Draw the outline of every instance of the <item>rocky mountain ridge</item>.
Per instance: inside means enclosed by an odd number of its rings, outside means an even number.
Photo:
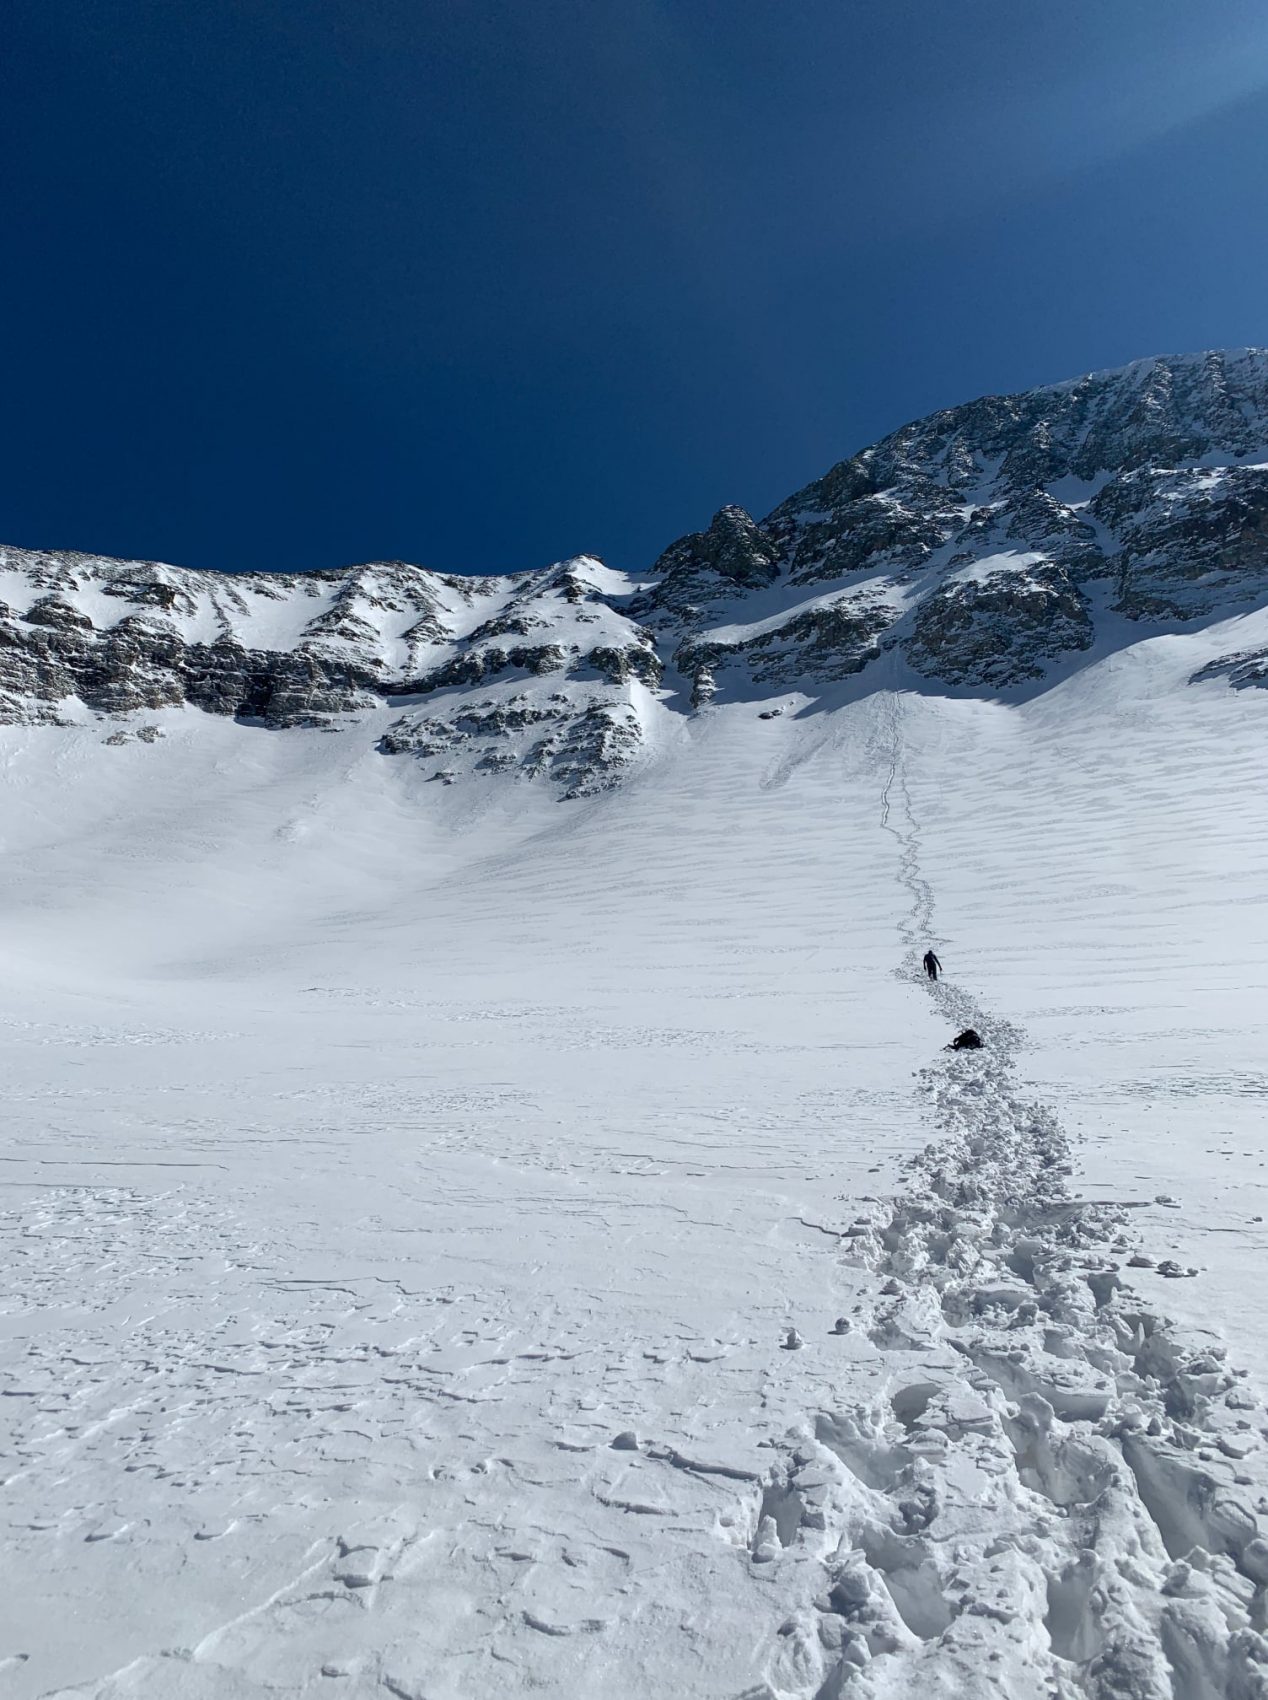
[[[441,779],[503,769],[557,780],[571,796],[608,783],[635,759],[658,715],[695,713],[710,702],[819,695],[891,655],[918,680],[986,694],[1034,688],[1090,650],[1111,620],[1147,636],[1162,622],[1192,624],[1242,612],[1268,593],[1268,352],[1245,350],[1156,359],[1015,395],[984,398],[913,423],[837,465],[758,522],[737,506],[720,509],[707,529],[680,539],[642,576],[618,572],[585,555],[536,572],[488,578],[438,574],[399,561],[289,575],[215,573],[42,550],[0,549],[0,721],[45,723],[96,715],[112,720],[115,742],[138,712],[185,706],[274,728],[313,727],[400,709],[377,741],[385,755],[415,754]],[[1239,688],[1268,682],[1268,652],[1240,649],[1200,670]]]

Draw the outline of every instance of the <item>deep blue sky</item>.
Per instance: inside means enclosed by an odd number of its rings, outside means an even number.
[[[1268,341],[1268,8],[1253,0],[440,0],[7,0],[0,35],[4,247],[0,287],[7,351],[0,540],[231,568],[304,568],[395,556],[450,570],[526,569],[583,549],[635,568],[729,500],[760,513],[848,452],[932,408],[1158,352]]]

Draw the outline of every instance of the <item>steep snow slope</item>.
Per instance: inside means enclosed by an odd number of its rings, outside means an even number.
[[[0,1677],[17,1700],[262,1700],[263,1695],[465,1700],[496,1693],[636,1700],[898,1700],[915,1692],[1003,1700],[1268,1700],[1268,1319],[1264,1277],[1268,812],[1262,780],[1268,669],[1268,355],[1250,351],[1160,360],[934,415],[841,464],[759,523],[731,508],[634,578],[587,556],[505,579],[454,579],[395,562],[313,575],[243,577],[9,549],[0,561],[0,1058],[9,1136],[2,1159]],[[918,962],[932,942],[949,976],[930,987]],[[942,1049],[971,1024],[980,1052]]]
[[[4,973],[0,1046],[11,1132],[4,1167],[4,1531],[0,1563],[0,1669],[15,1697],[206,1697],[739,1696],[1263,1696],[1268,1470],[1263,1288],[1265,1146],[1258,1035],[1265,990],[1264,694],[1186,682],[1215,656],[1268,643],[1260,613],[1107,652],[1026,703],[931,695],[900,661],[765,720],[746,702],[658,720],[650,754],[622,789],[559,806],[545,788],[507,782],[442,786],[373,750],[395,708],[340,729],[271,733],[175,707],[150,715],[165,737],[103,750],[94,726],[3,728]],[[967,1021],[987,1047],[959,1057],[939,1049]],[[932,940],[949,978],[929,989],[916,962]]]

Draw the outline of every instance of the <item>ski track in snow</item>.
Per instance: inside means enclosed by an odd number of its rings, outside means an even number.
[[[1268,1691],[1265,1411],[1241,1371],[1129,1291],[1129,1210],[1072,1195],[1073,1149],[1057,1115],[1019,1077],[1023,1032],[952,981],[926,982],[919,956],[940,938],[906,760],[904,699],[889,691],[871,701],[864,764],[901,891],[899,993],[926,989],[939,1018],[983,1034],[982,1051],[944,1054],[917,1078],[934,1136],[886,1198],[853,1194],[849,1221],[793,1179],[805,1162],[786,1104],[720,1101],[685,1127],[670,1101],[641,1104],[638,1132],[581,1151],[522,1084],[361,1079],[355,1093],[366,1127],[426,1126],[440,1216],[412,1265],[388,1250],[417,1238],[429,1171],[401,1165],[399,1211],[380,1203],[325,1246],[326,1185],[342,1187],[351,1093],[293,1070],[266,1111],[247,1082],[240,1128],[177,1111],[172,1155],[100,1157],[92,1132],[10,1147],[24,1189],[0,1232],[16,1282],[0,1313],[10,1543],[0,1673],[21,1700],[260,1700],[264,1695],[458,1700],[497,1692],[748,1700],[895,1700],[912,1694],[1005,1700],[1263,1700]],[[552,1027],[556,1006],[454,1000],[434,1004],[477,1047],[494,1021],[608,1058],[643,1046],[688,1071],[717,1035],[668,1021],[633,1029],[596,1014]],[[748,1233],[763,1321],[785,1346],[657,1311],[665,1233],[691,1247],[704,1289],[714,1251]],[[45,1682],[27,1649],[20,1592],[64,1573],[67,1607],[87,1612],[100,1675]],[[9,1020],[26,1045],[153,1053],[235,1039],[221,1010],[214,1029]],[[640,1324],[615,1334],[608,1288],[579,1264],[572,1291],[544,1277],[560,1249],[540,1227],[547,1215],[604,1258],[619,1244],[632,1260],[613,1277]],[[434,1006],[394,987],[310,985],[313,1007],[352,1005],[420,1021]],[[102,1114],[100,1093],[71,1079],[12,1091],[17,1111]],[[803,1092],[796,1116],[894,1118],[891,1097]],[[298,1169],[286,1227],[273,1218],[268,1191],[290,1164]],[[496,1272],[508,1235],[524,1241],[519,1292]],[[767,969],[780,982],[821,949],[797,945]],[[199,1164],[232,1175],[223,1189],[198,1190]],[[163,1625],[134,1651],[147,1600]],[[113,1611],[133,1638],[111,1661]],[[785,755],[770,768],[775,790],[799,763]],[[267,1184],[241,1163],[280,1163]],[[760,1287],[783,1264],[783,1294]],[[753,1042],[757,1080],[772,1055]]]

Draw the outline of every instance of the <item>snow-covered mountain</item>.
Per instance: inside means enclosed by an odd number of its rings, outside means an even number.
[[[938,415],[861,454],[757,524],[734,509],[629,578],[588,559],[499,581],[442,577],[393,563],[286,579],[8,552],[0,774],[0,1693],[24,1700],[1030,1700],[1268,1700],[1268,883],[1267,692],[1268,644],[1261,512],[1265,356],[1171,360]]]
[[[725,506],[706,529],[675,542],[644,575],[629,576],[585,555],[537,572],[490,578],[442,575],[396,561],[307,574],[239,575],[15,548],[0,550],[0,718],[14,722],[119,717],[112,735],[126,737],[137,713],[179,704],[272,727],[317,726],[376,710],[371,725],[385,755],[415,754],[441,780],[508,769],[559,781],[569,796],[612,782],[669,718],[728,700],[836,699],[851,679],[870,690],[882,662],[918,687],[1018,696],[1141,636],[1238,612],[1268,592],[1268,352],[1247,350],[1155,359],[1016,395],[980,399],[907,426],[835,467],[760,520]],[[1203,674],[1247,685],[1268,676],[1268,656],[1254,649],[1213,658]]]

